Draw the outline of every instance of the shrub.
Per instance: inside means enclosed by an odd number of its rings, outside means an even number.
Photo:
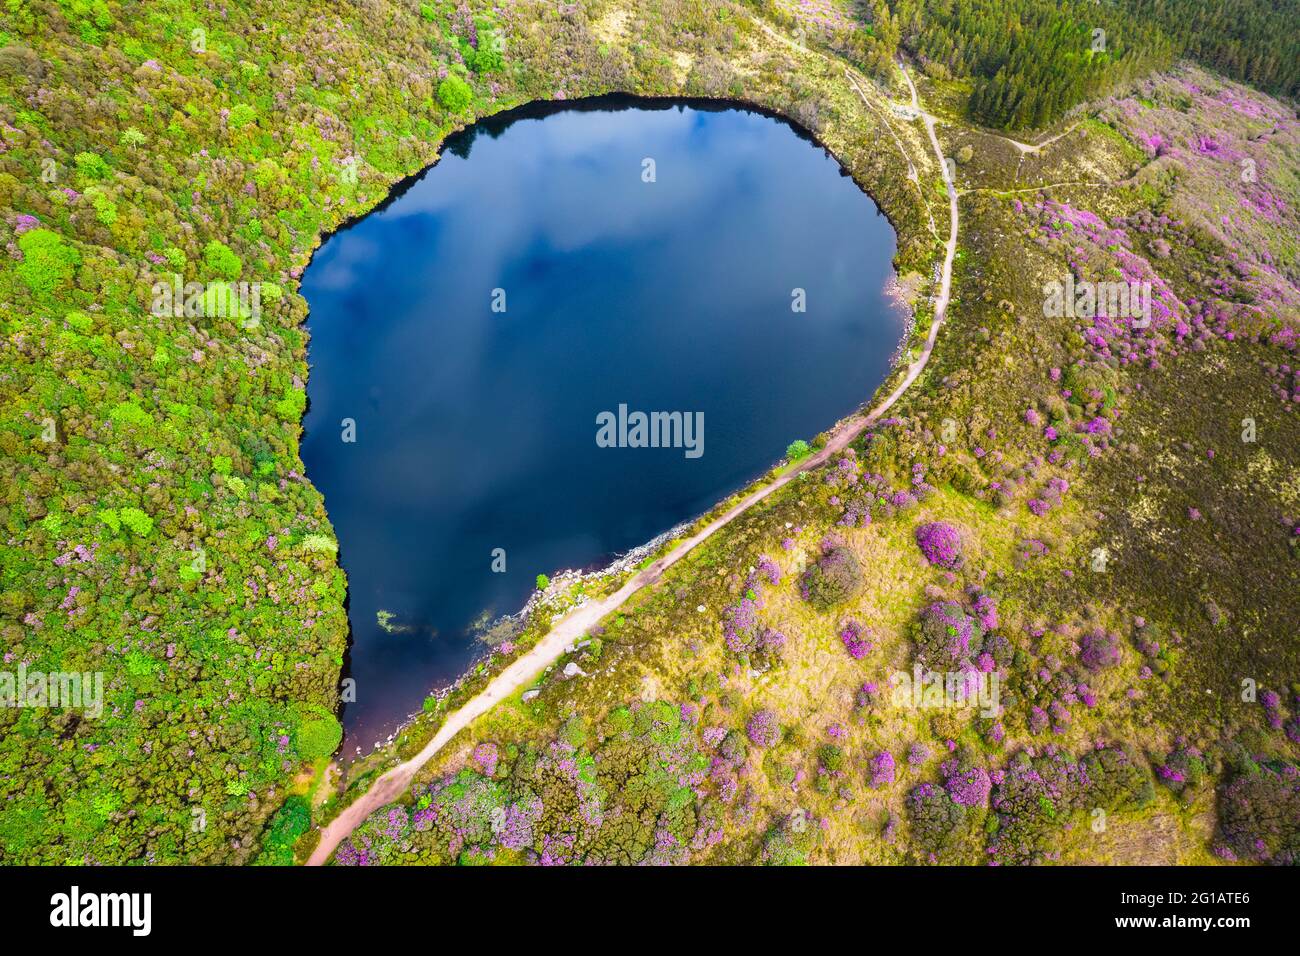
[[[810,447],[806,441],[801,439],[793,442],[786,448],[786,457],[792,462],[800,460],[806,457],[810,454]]]
[[[872,757],[869,763],[869,784],[874,790],[893,783],[896,778],[896,767],[894,755],[888,750],[883,750]]]
[[[756,648],[759,636],[758,623],[758,604],[756,599],[744,595],[733,605],[727,607],[723,613],[723,635],[728,648],[734,653],[741,654],[751,652]]]
[[[483,775],[487,777],[492,777],[496,775],[499,759],[499,752],[497,746],[490,742],[485,742],[476,746],[471,754],[471,759]]]
[[[839,637],[852,659],[858,660],[864,657],[874,649],[874,643],[869,639],[868,632],[856,620],[847,620],[841,625]]]
[[[930,522],[918,526],[915,530],[915,540],[923,555],[930,564],[950,569],[956,569],[961,563],[961,549],[962,543],[960,534],[955,527],[943,522]]]
[[[997,816],[997,825],[989,846],[991,862],[1018,865],[1045,861],[1049,846],[1056,841],[1057,829],[1063,815],[1083,805],[1087,778],[1081,766],[1066,754],[1051,749],[1036,759],[1023,752],[1012,759],[1001,774],[992,795],[991,805]]]
[[[24,259],[15,267],[19,277],[37,296],[48,296],[72,280],[76,268],[81,262],[80,252],[66,244],[62,236],[49,230],[37,228],[24,233],[16,240]]]
[[[1201,752],[1194,746],[1177,747],[1168,754],[1162,764],[1155,768],[1157,780],[1175,794],[1180,795],[1186,802],[1205,781],[1207,768]]]
[[[991,779],[987,771],[982,768],[976,767],[966,770],[954,770],[945,781],[945,789],[953,801],[960,806],[972,808],[987,808],[991,787]]]
[[[746,733],[750,742],[756,746],[763,747],[770,747],[778,743],[781,737],[781,729],[777,716],[773,710],[764,708],[754,713],[747,722]]]
[[[230,280],[237,279],[242,271],[242,261],[228,246],[217,240],[211,240],[206,244],[203,254],[203,260],[205,265],[212,274],[218,278]]]
[[[287,798],[268,825],[260,854],[255,861],[257,865],[289,866],[295,863],[293,848],[297,841],[311,827],[311,811],[307,799],[301,795],[295,794]]]
[[[843,768],[844,760],[844,752],[838,745],[827,744],[820,747],[818,753],[818,762],[821,767],[830,772],[837,772]]]
[[[804,573],[801,584],[802,595],[813,607],[825,611],[850,599],[862,588],[863,572],[856,556],[848,547],[842,544],[835,544],[825,549],[819,561]]]
[[[473,56],[473,68],[476,73],[482,74],[498,72],[504,67],[504,40],[489,22],[483,21],[478,26],[478,44]]]
[[[337,553],[338,545],[334,540],[323,534],[315,533],[304,536],[300,545],[303,551],[311,553]]]
[[[451,75],[440,83],[437,90],[437,96],[441,104],[448,110],[454,113],[459,113],[465,110],[470,104],[473,98],[472,90],[468,83],[456,76]]]
[[[121,529],[121,521],[118,512],[114,509],[102,509],[97,512],[96,516],[99,521],[105,525],[115,534]]]
[[[342,742],[343,733],[342,726],[331,714],[305,721],[298,727],[298,753],[304,760],[311,761],[333,754]]]
[[[228,119],[229,128],[234,129],[240,129],[256,121],[256,110],[247,104],[238,104],[231,109]]]
[[[587,742],[587,729],[586,724],[582,717],[575,714],[564,723],[560,730],[560,738],[574,748],[580,748]]]
[[[816,834],[814,828],[810,826],[805,811],[797,810],[769,829],[764,839],[762,861],[765,865],[782,866],[800,866],[807,865],[809,852],[813,847]]]
[[[1219,802],[1219,845],[1215,848],[1221,857],[1284,865],[1300,865],[1300,769],[1290,764],[1256,765],[1253,772],[1243,772],[1221,791]]]
[[[150,415],[137,405],[132,402],[119,402],[110,410],[109,417],[113,422],[143,428],[152,425],[153,421]]]
[[[771,666],[781,663],[787,642],[786,635],[772,628],[763,628],[759,635],[756,648],[756,657],[760,663]]]
[[[1118,664],[1121,658],[1120,640],[1117,635],[1098,628],[1085,635],[1080,642],[1080,661],[1090,671],[1100,671]]]
[[[967,810],[954,802],[945,790],[931,783],[923,783],[911,791],[906,798],[906,805],[915,843],[926,853],[938,859],[948,859],[952,857],[966,835]]]
[[[149,536],[153,528],[153,519],[137,508],[127,507],[119,510],[118,514],[122,525],[139,537]]]
[[[917,660],[925,666],[934,670],[948,670],[951,665],[968,659],[980,649],[983,636],[983,629],[974,617],[966,613],[960,604],[950,601],[940,601],[932,604],[923,611],[915,639]]]
[[[748,748],[745,736],[736,730],[732,729],[726,735],[719,746],[719,752],[724,759],[735,765],[743,764],[748,758]]]
[[[75,155],[74,160],[78,173],[87,179],[97,181],[103,180],[111,176],[111,169],[102,157],[92,152],[82,152]]]

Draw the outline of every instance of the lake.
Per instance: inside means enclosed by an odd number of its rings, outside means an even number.
[[[357,700],[344,706],[345,755],[387,737],[432,691],[458,677],[484,648],[471,632],[474,620],[519,611],[541,573],[597,566],[700,513],[770,467],[796,438],[808,439],[866,402],[888,372],[905,320],[886,292],[896,240],[887,219],[823,149],[788,123],[762,113],[702,102],[606,98],[532,106],[494,117],[449,138],[439,163],[399,187],[378,210],[328,238],[304,273],[302,291],[309,304],[309,406],[302,449],[307,475],[323,493],[348,578],[352,644],[344,676],[354,678]]]

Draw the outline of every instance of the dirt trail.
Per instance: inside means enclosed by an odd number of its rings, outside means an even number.
[[[319,841],[307,864],[317,866],[327,862],[341,841],[375,810],[397,799],[409,786],[418,771],[463,729],[530,681],[590,629],[643,588],[659,580],[663,573],[732,520],[792,481],[827,462],[893,406],[922,373],[930,357],[949,302],[952,272],[959,227],[957,193],[934,130],[935,117],[922,115],[948,192],[950,205],[950,231],[938,289],[934,298],[934,315],[925,344],[919,356],[909,365],[905,377],[887,398],[864,415],[839,423],[823,448],[769,484],[755,490],[692,536],[681,541],[678,546],[629,579],[619,590],[610,595],[572,610],[536,645],[507,666],[481,692],[448,717],[435,735],[415,756],[387,771],[360,797],[321,830]],[[912,92],[913,105],[919,110],[917,92],[905,67],[899,64]]]
[[[1076,123],[1065,130],[1035,145],[1022,143],[1000,134],[992,134],[1010,143],[1020,151],[1022,155],[1036,154],[1042,151],[1043,149],[1077,129],[1080,124]]]

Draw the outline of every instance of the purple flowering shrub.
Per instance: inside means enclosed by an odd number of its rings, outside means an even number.
[[[494,748],[496,777],[489,778],[479,771],[488,755],[482,746],[472,753],[469,767],[413,790],[413,807],[389,806],[376,811],[340,847],[336,860],[342,864],[488,862],[499,860],[548,864],[593,863],[613,864],[684,863],[722,841],[721,805],[735,793],[734,764],[725,757],[725,739],[713,734],[702,742],[680,706],[667,702],[637,703],[612,709],[597,731],[567,721],[561,734],[548,743]]]
[[[1089,671],[1098,672],[1114,666],[1120,662],[1122,655],[1120,638],[1115,634],[1096,627],[1080,639],[1080,661]]]
[[[1079,664],[1055,653],[1043,653],[1037,668],[1025,676],[1023,700],[1030,706],[1027,712],[1028,731],[1035,736],[1045,733],[1049,729],[1055,734],[1065,734],[1070,727],[1079,708],[1091,709],[1097,706],[1098,696],[1088,682],[1092,680],[1090,674]],[[1051,636],[1061,640],[1068,636],[1068,629],[1055,629]]]
[[[733,653],[740,654],[750,653],[757,648],[759,629],[758,614],[759,606],[757,595],[751,591],[742,596],[736,603],[724,609],[722,617],[724,639],[727,646]]]
[[[962,563],[962,536],[955,526],[939,521],[918,525],[915,530],[915,540],[925,559],[932,565],[950,569],[957,569]]]
[[[914,629],[914,641],[916,660],[928,669],[938,671],[953,670],[954,666],[978,656],[983,646],[984,631],[979,621],[957,602],[944,600],[932,603],[922,613],[919,623]]]
[[[1015,658],[1015,649],[1009,640],[1001,633],[992,632],[985,634],[976,662],[979,670],[985,674],[997,669],[1005,669],[1011,665]]]
[[[831,535],[822,542],[822,555],[814,565],[804,572],[801,582],[801,595],[816,609],[826,611],[849,600],[861,589],[863,582],[863,572],[855,553],[837,536]]]
[[[1036,736],[1044,732],[1049,727],[1049,719],[1047,711],[1037,705],[1033,705],[1030,709],[1028,720],[1028,727],[1030,734]]]
[[[992,785],[988,771],[981,767],[973,767],[962,771],[955,766],[948,767],[950,762],[945,762],[941,770],[946,776],[944,787],[954,802],[963,807],[981,809],[987,807]]]
[[[877,682],[871,681],[863,684],[858,690],[855,696],[855,707],[860,710],[873,710],[880,705],[882,697],[882,691],[880,686]]]
[[[883,474],[863,470],[863,465],[858,462],[854,450],[850,447],[834,465],[824,470],[823,484],[833,492],[828,501],[831,507],[840,509],[840,515],[836,522],[838,527],[863,527],[872,523],[873,519],[890,517],[913,506],[933,494],[934,488],[927,480],[925,463],[917,462],[913,465],[910,486],[897,490]],[[863,439],[869,444],[875,444],[885,440],[883,433],[868,433]],[[881,428],[889,427],[882,421]]]
[[[1260,692],[1259,701],[1265,712],[1267,722],[1269,727],[1276,730],[1283,728],[1284,716],[1281,704],[1281,696],[1273,690],[1267,689]]]
[[[840,639],[850,656],[855,660],[860,660],[872,651],[875,645],[869,636],[869,631],[855,620],[849,619],[841,624],[839,634]]]
[[[992,595],[976,591],[973,595],[972,611],[982,627],[986,630],[992,630],[998,626],[998,611],[996,602]]]
[[[760,626],[759,613],[764,604],[763,597],[765,587],[777,585],[781,579],[780,569],[772,559],[763,554],[758,561],[756,569],[747,576],[742,593],[736,603],[725,608],[722,615],[723,638],[729,650],[759,666],[770,666],[780,662],[786,645],[786,636],[778,631]]]
[[[499,758],[497,746],[489,741],[476,746],[471,755],[471,759],[476,765],[479,772],[488,777],[495,776]]]
[[[389,806],[376,811],[341,844],[336,852],[335,860],[339,865],[350,866],[389,865],[401,862],[411,849],[408,837],[410,830],[408,810],[401,806]]]
[[[746,734],[750,742],[755,746],[766,748],[776,745],[780,741],[782,733],[779,720],[773,710],[766,708],[757,711],[750,717],[746,724]]]
[[[726,733],[718,747],[719,756],[733,766],[738,767],[744,764],[748,757],[748,745],[746,735],[733,728]]]
[[[1218,828],[1215,849],[1219,856],[1229,860],[1243,860],[1280,865],[1300,865],[1300,769],[1294,764],[1279,761],[1245,765],[1228,785],[1220,790],[1218,804]]]
[[[879,789],[895,782],[896,776],[896,766],[895,759],[892,753],[886,749],[876,754],[869,760],[868,773],[868,784],[873,789]]]
[[[1057,831],[1074,814],[1085,811],[1130,811],[1147,805],[1154,797],[1154,785],[1147,767],[1127,747],[1100,747],[1077,760],[1051,746],[1036,757],[1025,751],[1012,758],[1004,769],[991,774],[994,787],[989,805],[997,816],[989,841],[988,854],[991,863],[1020,865],[1047,862],[1057,857],[1052,848],[1058,842]]]
[[[1178,796],[1182,802],[1189,803],[1206,781],[1207,767],[1203,754],[1196,747],[1188,745],[1180,745],[1171,750],[1162,763],[1155,767],[1156,780]]]
[[[927,862],[955,863],[972,862],[978,857],[992,783],[989,772],[974,762],[974,755],[965,747],[941,764],[940,771],[944,779],[942,786],[924,782],[909,793],[906,802],[915,841]]]

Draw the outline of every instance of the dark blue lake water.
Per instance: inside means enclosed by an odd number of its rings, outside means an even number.
[[[514,613],[526,602],[538,573],[598,565],[706,509],[769,467],[795,438],[810,438],[867,400],[885,376],[902,330],[902,317],[885,294],[896,242],[887,220],[826,153],[785,122],[755,112],[697,104],[606,98],[505,114],[449,139],[441,161],[375,212],[327,240],[304,275],[302,290],[310,304],[310,405],[302,451],[308,476],[323,492],[349,582],[353,642],[347,675],[356,680],[357,701],[344,707],[347,753],[387,736],[436,687],[454,680],[481,650],[469,627],[482,614]],[[626,411],[703,413],[702,455],[684,447],[600,447],[597,417]],[[343,419],[355,420],[355,442],[344,442]],[[505,549],[505,573],[492,571],[497,548]],[[796,290],[803,290],[807,311],[795,311]]]

